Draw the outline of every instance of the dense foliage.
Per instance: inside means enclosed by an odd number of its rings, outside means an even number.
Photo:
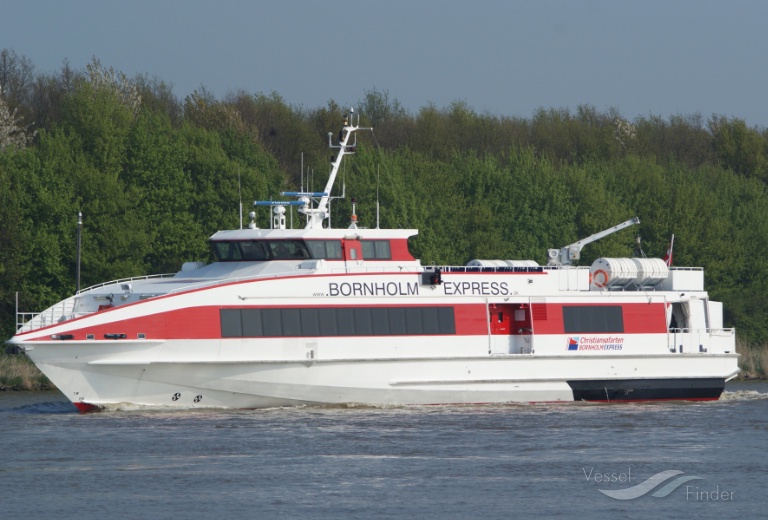
[[[428,105],[412,115],[386,92],[366,91],[358,106],[364,125],[374,126],[374,134],[359,134],[358,154],[343,164],[342,176],[347,198],[333,202],[334,221],[338,226],[350,212],[350,197],[358,198],[357,212],[364,226],[375,227],[377,191],[381,206],[381,226],[421,229],[411,248],[424,263],[461,264],[473,258],[525,258],[545,262],[547,249],[565,245],[638,215],[642,225],[610,236],[585,248],[581,263],[587,265],[598,256],[631,256],[638,232],[647,256],[663,256],[671,234],[675,234],[675,265],[705,266],[711,298],[725,301],[727,325],[739,327],[739,336],[757,344],[768,343],[768,194],[768,131],[747,127],[743,120],[717,116],[646,117],[627,122],[615,109],[604,114],[587,105],[576,110],[540,109],[528,119],[479,114],[460,101],[443,108]],[[29,61],[8,50],[1,50],[0,61],[0,157],[0,339],[12,335],[14,323],[14,293],[19,291],[21,310],[41,310],[75,291],[77,212],[83,212],[82,286],[134,275],[177,271],[183,261],[209,261],[206,238],[217,230],[239,227],[238,202],[275,197],[282,188],[322,189],[328,173],[327,132],[338,132],[345,110],[332,101],[317,110],[288,104],[277,94],[233,93],[219,100],[203,89],[180,101],[161,80],[139,77],[131,79],[94,61],[83,71],[72,71],[66,64],[58,74],[36,75]],[[262,212],[258,224],[267,226],[267,214]]]

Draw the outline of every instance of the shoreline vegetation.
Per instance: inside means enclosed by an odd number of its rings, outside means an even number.
[[[740,354],[739,363],[740,372],[737,380],[768,380],[768,349],[764,346],[757,346],[748,344],[737,339],[736,351]]]
[[[0,391],[20,391],[43,390],[56,390],[55,386],[34,364],[27,356],[21,353],[17,354],[9,354],[4,349],[0,351]]]
[[[463,265],[471,259],[527,259],[546,264],[548,250],[586,237],[635,215],[643,222],[635,231],[607,236],[585,249],[579,263],[585,267],[598,258],[625,258],[634,255],[636,231],[648,256],[662,258],[675,234],[674,265],[706,268],[706,284],[711,300],[723,303],[723,320],[751,344],[768,346],[768,307],[762,303],[768,288],[768,245],[754,237],[764,235],[768,227],[768,128],[749,128],[744,120],[715,114],[707,118],[701,114],[624,118],[616,107],[602,111],[588,104],[574,109],[541,107],[528,117],[479,112],[460,100],[441,107],[431,103],[412,113],[387,92],[373,89],[352,101],[362,127],[376,129],[359,135],[354,160],[344,166],[345,196],[334,202],[335,219],[352,214],[353,195],[360,226],[421,230],[412,238],[409,251],[425,265]],[[17,290],[19,310],[45,309],[75,293],[79,250],[82,287],[147,274],[176,272],[184,262],[213,260],[206,238],[223,229],[236,229],[240,223],[237,201],[268,200],[284,190],[319,189],[329,165],[327,132],[338,129],[349,113],[333,99],[321,107],[294,106],[278,95],[241,91],[217,98],[204,87],[181,99],[159,78],[129,77],[95,59],[80,71],[65,65],[59,73],[36,75],[31,61],[9,49],[0,49],[0,84],[0,233],[3,257],[0,272],[0,317],[13,317]],[[13,334],[11,318],[0,320],[0,338]],[[256,225],[264,226],[271,217],[259,209]],[[75,245],[78,228],[82,236],[80,249]]]
[[[56,390],[55,386],[32,362],[27,356],[21,353],[17,354],[10,354],[2,350],[0,354],[0,391],[17,391]],[[736,379],[740,381],[759,380],[768,380],[768,348],[750,345],[739,341],[737,350],[741,355],[739,361],[740,373]]]

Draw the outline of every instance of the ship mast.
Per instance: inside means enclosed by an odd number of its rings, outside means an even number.
[[[374,130],[371,128],[363,128],[359,126],[359,115],[357,115],[357,121],[354,121],[354,109],[350,109],[349,115],[345,118],[343,126],[339,133],[338,145],[333,145],[333,133],[329,131],[329,148],[338,149],[336,157],[331,159],[331,172],[323,193],[314,193],[312,195],[321,197],[319,202],[316,208],[310,208],[308,198],[303,199],[308,203],[304,206],[297,211],[307,216],[307,223],[304,229],[320,228],[324,220],[329,217],[329,212],[328,205],[331,198],[331,192],[341,164],[342,158],[346,155],[354,154],[356,150],[356,135],[350,144],[350,140],[354,133],[359,130]]]

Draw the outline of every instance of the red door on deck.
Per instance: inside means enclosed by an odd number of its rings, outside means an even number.
[[[513,334],[512,330],[512,326],[514,315],[513,305],[507,304],[489,304],[489,311],[490,329],[492,335],[506,335]]]
[[[531,339],[532,329],[530,308],[528,304],[517,303],[515,304],[490,304],[488,308],[489,312],[489,325],[491,336],[491,343],[490,354],[518,354],[531,352]]]

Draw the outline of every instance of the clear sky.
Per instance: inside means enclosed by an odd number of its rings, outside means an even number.
[[[9,48],[30,59],[38,72],[57,72],[66,58],[74,69],[83,69],[92,57],[131,76],[143,72],[172,84],[174,93],[182,98],[203,85],[219,98],[231,92],[278,93],[287,103],[317,109],[332,99],[342,105],[355,105],[371,88],[387,92],[413,114],[430,103],[442,108],[461,100],[478,112],[529,118],[538,107],[571,108],[587,103],[602,111],[614,107],[626,118],[700,113],[706,118],[714,114],[745,119],[749,126],[768,128],[768,1],[758,0],[571,0],[494,1],[478,0],[268,0],[66,0],[7,0],[0,5],[0,48]]]

